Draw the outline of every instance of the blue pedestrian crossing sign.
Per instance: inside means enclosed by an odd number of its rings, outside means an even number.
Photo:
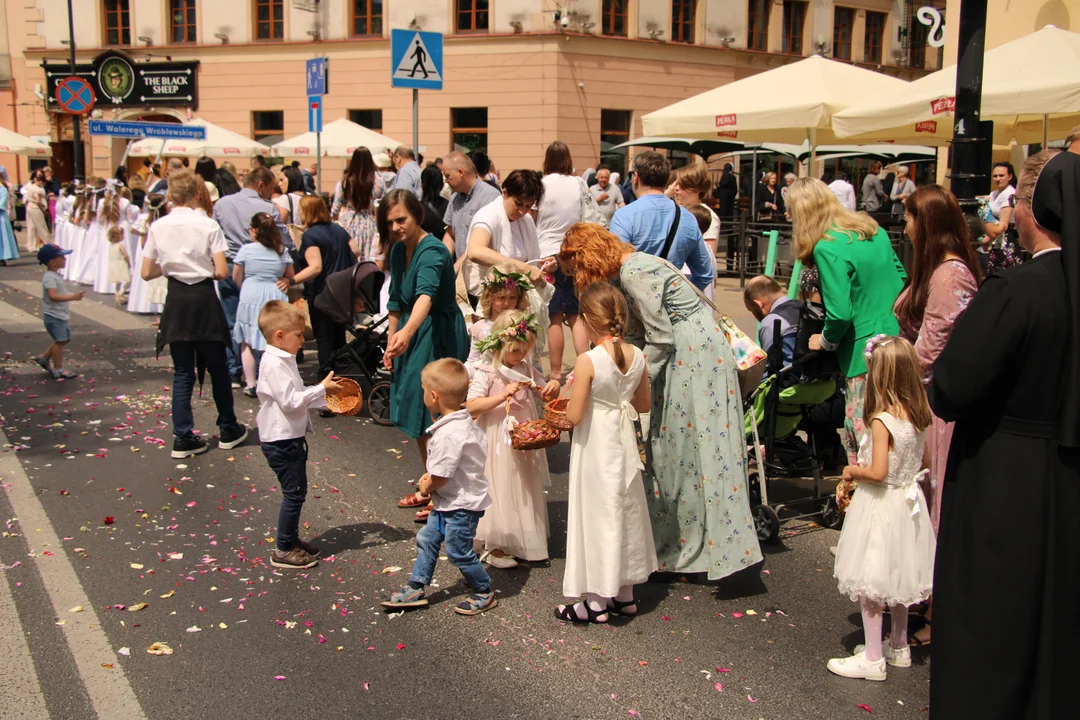
[[[321,133],[323,129],[323,120],[322,95],[313,95],[308,98],[308,108],[309,132]]]
[[[391,34],[391,87],[421,89],[441,90],[443,85],[443,35],[439,33],[417,31],[405,29],[392,29]]]

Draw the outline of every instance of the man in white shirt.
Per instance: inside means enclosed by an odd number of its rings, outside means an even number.
[[[617,209],[623,207],[625,203],[620,188],[616,185],[611,183],[611,174],[610,169],[601,164],[595,175],[597,183],[590,187],[590,192],[597,203],[601,212],[609,224],[613,215]]]
[[[400,146],[394,150],[393,159],[393,164],[397,172],[391,189],[403,189],[412,192],[418,200],[422,198],[422,190],[421,179],[422,171],[417,161],[415,152],[412,148],[405,146]]]
[[[854,213],[857,209],[856,197],[854,188],[848,181],[846,173],[842,171],[837,171],[833,182],[829,184],[829,188],[838,199],[841,205]]]

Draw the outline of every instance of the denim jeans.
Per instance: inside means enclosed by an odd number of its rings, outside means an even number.
[[[282,497],[279,513],[276,545],[279,552],[287,552],[294,547],[298,538],[298,525],[307,490],[306,466],[308,455],[308,447],[304,437],[278,441],[261,443],[261,449],[270,467],[275,473],[279,481]]]
[[[240,289],[232,280],[234,264],[230,261],[227,265],[229,274],[227,279],[217,281],[217,286],[231,338],[234,329],[239,303]],[[242,374],[242,367],[239,348],[235,341],[230,340],[226,348],[228,371],[231,378]]]
[[[433,511],[429,516],[427,524],[419,531],[416,539],[417,557],[409,581],[430,585],[439,556],[441,546],[445,540],[446,554],[451,563],[458,568],[475,593],[491,593],[490,579],[473,548],[473,543],[478,522],[485,512],[459,509],[448,511]]]
[[[227,364],[225,344],[218,342],[200,342],[185,341],[170,343],[170,349],[174,370],[172,401],[172,415],[175,437],[191,437],[195,428],[191,401],[196,378],[196,352],[203,356],[211,381],[213,397],[218,413],[216,424],[223,430],[238,425],[234,410],[234,401]]]

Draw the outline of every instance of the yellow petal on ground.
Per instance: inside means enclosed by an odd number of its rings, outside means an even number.
[[[171,597],[175,594],[175,590],[171,590],[167,593],[159,596],[162,599],[167,599]]]
[[[80,613],[84,611],[84,609],[82,605],[78,605],[70,609],[71,614],[72,613]]]
[[[142,610],[148,607],[148,603],[142,602],[129,606],[127,609],[128,612],[137,612]]]
[[[156,642],[147,649],[147,654],[158,655],[170,655],[174,652],[172,648],[165,643],[160,642]]]
[[[133,569],[140,570],[144,568],[144,565],[140,563],[131,563],[130,566]]]

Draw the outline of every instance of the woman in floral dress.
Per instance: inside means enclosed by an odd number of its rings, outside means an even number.
[[[616,279],[629,304],[633,339],[644,350],[652,398],[646,453],[648,460],[644,479],[660,571],[686,573],[704,572],[710,580],[721,579],[762,560],[749,505],[742,408],[735,357],[709,308],[677,269],[665,260],[638,251],[598,225],[576,224],[568,231],[559,256],[565,273],[572,276],[579,292],[592,283]]]
[[[358,260],[362,262],[375,259],[377,255],[375,205],[384,195],[386,191],[382,177],[377,173],[370,151],[366,148],[357,148],[353,152],[349,165],[342,179],[336,186],[331,211],[331,218],[346,230],[358,249]]]

